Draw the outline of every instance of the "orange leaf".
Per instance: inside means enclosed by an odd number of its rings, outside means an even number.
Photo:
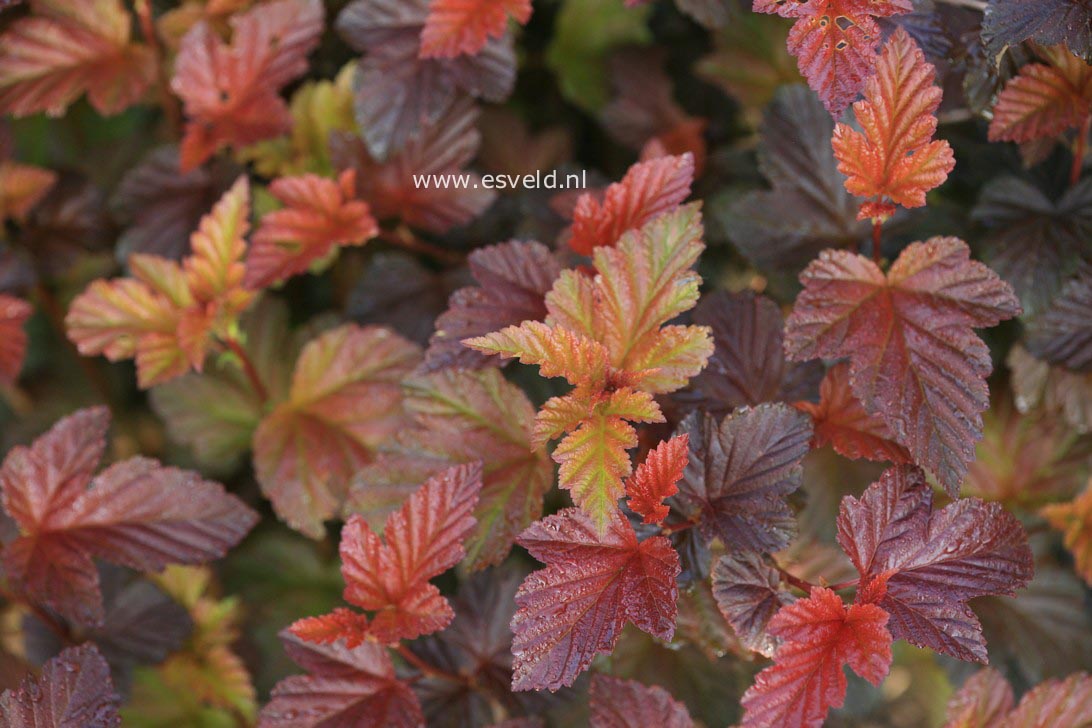
[[[1,160],[0,165],[0,224],[6,217],[21,222],[35,205],[46,195],[56,182],[57,176],[55,172],[30,165],[21,164],[11,160]]]
[[[754,0],[753,11],[797,19],[790,32],[787,45],[789,52],[797,57],[799,69],[813,90],[817,92],[827,110],[836,118],[854,101],[876,67],[876,54],[882,32],[874,18],[907,13],[914,8],[909,0]]]
[[[660,157],[632,166],[621,182],[609,186],[601,203],[591,192],[581,195],[574,210],[570,246],[577,254],[590,255],[596,246],[613,246],[626,231],[640,227],[658,215],[673,210],[689,196],[694,173],[694,158],[690,153],[677,157]]]
[[[643,517],[646,524],[661,523],[668,514],[669,508],[662,501],[678,492],[677,483],[681,479],[689,459],[689,435],[683,434],[662,442],[648,454],[645,460],[627,481],[625,485],[629,508]]]
[[[812,417],[814,425],[813,447],[818,448],[829,443],[840,454],[850,459],[866,459],[878,461],[889,461],[896,464],[913,462],[906,449],[893,441],[893,436],[880,415],[867,412],[850,388],[850,365],[844,361],[831,368],[827,373],[820,386],[820,403],[798,402],[794,406]]]
[[[433,0],[429,8],[429,13],[421,35],[421,47],[419,53],[420,58],[454,58],[461,55],[477,55],[485,46],[490,38],[499,38],[504,35],[509,17],[523,25],[527,24],[532,12],[531,0]]]
[[[131,18],[120,0],[35,0],[31,5],[32,15],[13,23],[0,39],[0,113],[22,116],[40,112],[59,117],[82,93],[87,93],[90,104],[103,115],[116,114],[140,100],[154,76],[155,60],[146,46],[131,42]]]
[[[1073,553],[1077,570],[1088,584],[1092,584],[1092,487],[1088,487],[1070,503],[1051,504],[1041,509],[1041,515],[1056,529],[1063,533],[1066,547]]]
[[[863,133],[841,122],[834,129],[833,146],[839,170],[848,177],[845,184],[847,190],[857,196],[871,199],[862,205],[857,219],[885,220],[894,214],[896,204],[907,208],[924,206],[926,192],[942,184],[954,166],[953,151],[947,142],[931,140],[937,128],[936,112],[942,97],[941,90],[934,85],[936,69],[926,61],[921,50],[905,30],[900,28],[891,37],[884,48],[874,76],[865,84],[865,99],[854,104],[853,108]]]
[[[312,174],[278,179],[270,185],[270,192],[287,207],[265,215],[253,239],[247,258],[246,286],[252,289],[260,289],[307,270],[312,264],[328,256],[338,245],[360,245],[378,234],[378,226],[366,203],[355,198],[355,170],[343,171],[336,182]]]
[[[1025,142],[1056,136],[1068,129],[1081,127],[1092,113],[1092,66],[1074,55],[1063,45],[1039,49],[1047,63],[1029,63],[1020,69],[1019,74],[1008,82],[998,98],[989,129],[989,141]]]
[[[307,70],[307,57],[317,44],[324,27],[323,4],[317,0],[279,0],[261,5],[232,19],[232,43],[227,45],[205,21],[198,22],[183,38],[171,84],[172,90],[182,98],[188,120],[181,150],[181,169],[186,172],[198,166],[223,146],[244,146],[286,132],[291,125],[291,116],[283,99],[278,94],[278,89]]]

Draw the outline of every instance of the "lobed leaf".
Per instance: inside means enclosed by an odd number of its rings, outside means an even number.
[[[11,296],[0,294],[0,382],[13,383],[21,371],[27,346],[27,335],[24,328],[27,320],[34,311],[28,302]]]
[[[1079,269],[1076,276],[1064,286],[1049,309],[1032,320],[1028,328],[1026,345],[1030,353],[1038,358],[1074,371],[1085,373],[1092,371],[1092,325],[1087,314],[1092,308],[1092,265],[1083,264]]]
[[[1092,17],[1087,6],[1076,0],[990,0],[986,6],[982,27],[982,38],[989,54],[994,57],[1000,56],[1007,47],[1015,46],[1030,38],[1043,45],[1065,44],[1073,54],[1088,59],[1092,56]]]
[[[1076,570],[1086,582],[1092,584],[1092,488],[1087,488],[1070,502],[1051,504],[1042,508],[1040,512],[1052,527],[1064,534],[1065,545],[1074,555]]]
[[[120,701],[111,681],[108,665],[92,642],[81,646],[68,648],[45,664],[39,677],[28,675],[17,690],[7,690],[0,694],[0,719],[7,728],[114,728],[122,723],[117,709]]]
[[[720,557],[714,565],[712,576],[712,592],[719,611],[732,627],[743,646],[767,657],[773,656],[780,641],[768,631],[769,620],[784,606],[793,602],[793,595],[782,587],[780,574],[759,555],[752,552],[740,552]]]
[[[890,468],[858,499],[851,496],[844,498],[838,519],[838,540],[861,575],[858,602],[878,604],[891,615],[889,627],[893,636],[962,660],[986,662],[985,642],[978,619],[967,605],[967,600],[986,595],[1012,595],[1030,581],[1033,571],[1032,556],[1024,529],[1017,519],[997,504],[970,498],[959,500],[936,512],[932,506],[932,492],[919,468],[904,465]]]
[[[509,18],[523,25],[527,24],[532,12],[531,0],[439,0],[430,5],[427,19],[421,33],[420,58],[451,58],[463,55],[475,55],[483,49],[490,38],[500,38],[504,36]]]
[[[682,478],[689,459],[689,437],[685,433],[661,442],[658,446],[650,451],[644,460],[625,484],[627,503],[630,509],[643,517],[646,524],[661,524],[670,510],[663,501],[678,492],[677,483]]]
[[[37,204],[42,201],[58,181],[58,176],[54,171],[4,158],[0,155],[0,221],[11,219],[21,223],[25,221],[28,215]]]
[[[664,688],[654,685],[650,686],[631,680],[624,680],[601,674],[596,674],[592,677],[590,691],[590,727],[595,728],[638,728],[649,724],[669,728],[691,728],[694,724],[685,706],[673,698]]]
[[[888,615],[874,604],[855,604],[847,607],[836,593],[823,587],[813,587],[809,597],[783,607],[770,621],[768,628],[773,635],[784,640],[774,655],[774,664],[759,673],[754,684],[743,696],[742,703],[745,710],[741,726],[785,725],[817,727],[823,724],[830,707],[842,707],[847,686],[844,668],[847,664],[859,675],[875,685],[879,684],[887,674],[892,658],[891,647],[892,635],[886,627]]]
[[[1080,128],[1092,112],[1092,66],[1076,57],[1062,45],[1039,49],[1047,63],[1032,63],[1022,66],[1018,75],[1007,82],[994,107],[988,135],[990,141],[1026,142],[1054,137],[1071,128]]]
[[[577,509],[567,509],[531,525],[517,541],[546,567],[527,576],[516,595],[517,611],[512,621],[514,662],[512,688],[516,691],[548,689],[552,691],[572,684],[579,673],[587,669],[596,654],[613,650],[627,621],[661,639],[670,640],[674,632],[677,594],[676,578],[680,570],[678,556],[665,537],[655,536],[639,544],[633,528],[616,510],[610,514],[606,528],[600,531],[588,515]]]
[[[1021,312],[1011,287],[985,266],[970,259],[967,245],[956,238],[938,238],[907,246],[886,275],[869,259],[842,251],[826,251],[800,275],[804,287],[786,324],[786,354],[791,360],[849,357],[850,388],[868,412],[879,414],[897,441],[920,463],[930,469],[951,495],[957,493],[982,432],[981,412],[989,405],[985,379],[992,367],[988,349],[971,328],[992,326]]]
[[[934,84],[936,69],[926,59],[917,44],[904,29],[898,28],[886,43],[875,73],[864,86],[864,100],[854,103],[854,111],[862,132],[840,123],[835,128],[832,143],[839,170],[847,176],[846,189],[855,196],[870,198],[861,208],[857,219],[886,220],[894,214],[897,205],[909,208],[925,206],[925,193],[942,184],[954,167],[954,154],[948,142],[933,140],[937,125],[936,113],[943,93]]]

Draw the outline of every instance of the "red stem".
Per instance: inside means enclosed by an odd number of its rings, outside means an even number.
[[[170,93],[170,79],[167,74],[166,55],[160,42],[156,30],[149,0],[136,0],[134,6],[145,41],[152,52],[156,69],[159,99],[172,135],[178,136],[182,126],[182,117],[178,99]]]
[[[661,525],[661,535],[667,536],[682,531],[687,530],[696,526],[698,522],[691,520],[687,520],[671,525]]]
[[[784,581],[810,595],[810,593],[814,585],[792,574],[775,562],[775,566],[780,574]]]
[[[873,259],[878,267],[882,264],[882,221],[873,217],[872,242],[872,251]]]
[[[860,580],[858,579],[853,579],[838,583],[828,586],[833,591],[837,591],[848,588],[853,587],[858,585]]]
[[[449,672],[431,665],[420,658],[407,647],[402,644],[398,644],[394,649],[405,661],[426,676],[432,677],[473,687],[471,679],[467,676]]]
[[[1085,116],[1077,136],[1076,145],[1072,166],[1070,172],[1070,185],[1074,186],[1079,182],[1083,167],[1083,163],[1087,148],[1087,142],[1090,131],[1092,128],[1092,113]]]
[[[265,386],[256,367],[243,346],[235,338],[226,338],[222,340],[226,347],[239,358],[245,373],[253,389],[259,398],[262,405],[266,404],[269,399],[268,391]]]
[[[380,230],[379,238],[391,244],[409,251],[428,255],[446,264],[456,265],[464,261],[465,256],[461,253],[436,246],[421,239],[405,226],[401,225],[393,230]]]

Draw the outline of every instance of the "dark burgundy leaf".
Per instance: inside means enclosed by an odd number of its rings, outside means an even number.
[[[426,352],[424,370],[429,371],[451,367],[476,368],[503,364],[497,357],[488,356],[462,345],[464,339],[481,336],[527,320],[542,320],[546,315],[544,297],[561,271],[561,264],[549,249],[536,242],[513,241],[476,250],[469,256],[468,266],[479,286],[462,288],[452,294],[447,309],[436,321],[436,328]]]
[[[1031,39],[1043,45],[1056,45],[1064,42],[1073,53],[1088,60],[1092,55],[1092,7],[1084,0],[990,0],[986,6],[981,35],[989,53],[996,57],[1009,46],[1015,46],[1026,40]]]
[[[691,728],[694,724],[685,706],[673,698],[664,688],[657,686],[648,686],[632,680],[624,680],[596,673],[592,678],[590,692],[591,728],[643,728],[650,725],[659,728]]]
[[[1049,308],[1030,323],[1027,336],[1027,348],[1036,357],[1072,370],[1086,373],[1092,371],[1092,265],[1085,264],[1081,266],[1076,277],[1066,284]]]
[[[122,723],[118,710],[119,698],[114,691],[107,663],[92,643],[66,650],[45,665],[39,677],[27,676],[18,690],[9,690],[0,695],[0,723],[6,728],[114,728]]]
[[[785,362],[783,346],[783,317],[775,301],[747,290],[739,293],[715,291],[703,296],[693,314],[694,323],[711,327],[716,348],[705,369],[692,380],[692,385],[706,400],[701,406],[711,412],[726,413],[737,407],[775,401],[788,401],[812,398],[823,375],[822,366],[814,362],[802,364]]]
[[[858,202],[844,188],[844,177],[838,172],[830,142],[834,127],[831,116],[812,92],[804,86],[792,86],[780,90],[765,114],[760,129],[759,164],[772,189],[750,193],[730,205],[722,214],[723,225],[731,240],[747,258],[762,270],[796,272],[824,249],[857,245],[866,235],[866,225],[857,220]]]
[[[800,487],[803,469],[801,462],[808,451],[812,430],[807,417],[785,405],[776,404],[740,409],[724,418],[718,427],[712,416],[693,414],[679,428],[690,437],[690,459],[676,495],[668,501],[672,508],[696,524],[707,541],[718,537],[728,549],[746,551],[775,551],[787,546],[796,526],[785,497]]]
[[[986,662],[985,644],[980,624],[966,601],[985,595],[1012,595],[1027,584],[1033,573],[1032,556],[1022,524],[1000,505],[969,498],[958,500],[938,511],[933,511],[933,494],[920,468],[904,465],[890,468],[858,499],[851,496],[844,498],[838,520],[838,540],[862,576],[857,601],[875,602],[892,616],[888,626],[894,636],[963,660]]]
[[[737,553],[720,557],[714,566],[712,588],[717,605],[724,617],[731,625],[744,647],[771,657],[779,643],[767,629],[768,622],[781,607],[793,601],[792,593],[781,587],[781,575],[758,554],[750,553]]]
[[[108,247],[114,240],[114,230],[107,215],[103,194],[99,188],[81,175],[64,173],[43,200],[36,206],[19,232],[17,242],[36,262],[39,270],[47,275],[59,275],[65,272],[90,251],[97,251]]]
[[[422,728],[425,724],[420,705],[410,687],[398,679],[385,648],[373,642],[366,642],[351,650],[340,644],[320,645],[304,642],[285,630],[281,635],[285,649],[293,660],[310,674],[289,677],[279,682],[273,689],[270,702],[261,710],[260,725],[264,728]]]

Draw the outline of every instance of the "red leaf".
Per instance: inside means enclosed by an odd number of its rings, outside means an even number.
[[[971,329],[992,326],[1021,312],[1011,287],[981,263],[972,261],[966,244],[956,238],[938,238],[906,247],[886,275],[868,258],[842,251],[826,251],[800,275],[804,287],[786,324],[786,353],[791,360],[850,357],[850,387],[867,412],[879,414],[896,439],[918,462],[929,468],[954,497],[974,455],[974,444],[982,435],[982,413],[988,406],[987,376],[992,368],[989,350]]]
[[[122,723],[118,710],[120,699],[115,692],[107,663],[92,642],[76,647],[68,648],[45,664],[39,677],[28,675],[18,690],[9,690],[0,695],[0,722],[7,728],[114,728]]]
[[[854,104],[854,111],[862,133],[841,122],[835,128],[832,142],[839,170],[847,176],[846,189],[855,196],[870,198],[861,208],[857,219],[885,220],[894,214],[896,204],[908,208],[925,206],[925,193],[942,184],[954,167],[954,154],[948,142],[933,140],[938,121],[935,114],[941,102],[942,92],[934,83],[936,68],[926,61],[920,48],[903,28],[898,28],[887,42],[875,73],[865,85],[865,99]]]
[[[231,18],[232,42],[227,45],[204,19],[195,25],[182,40],[171,85],[172,90],[182,98],[188,122],[181,149],[182,172],[192,170],[223,146],[243,146],[284,133],[291,126],[291,117],[285,103],[278,94],[279,89],[307,70],[307,57],[317,44],[324,27],[323,4],[318,0],[276,0]]]
[[[592,193],[583,194],[577,202],[573,216],[572,233],[569,244],[575,252],[590,256],[594,247],[601,246],[613,246],[625,232],[641,227],[650,220],[677,207],[689,196],[694,174],[694,161],[691,153],[676,157],[662,157],[637,164],[630,168],[623,180],[609,186],[601,203]]]
[[[33,599],[49,606],[70,621],[93,626],[103,622],[103,603],[93,557],[143,571],[157,571],[171,563],[192,564],[219,558],[250,530],[258,516],[217,483],[202,480],[197,474],[159,465],[156,461],[139,457],[116,463],[92,479],[93,470],[104,452],[109,413],[104,407],[84,410],[62,420],[29,447],[12,448],[0,469],[4,508],[20,527],[21,535],[4,548],[3,556],[9,577]]]
[[[1001,674],[992,668],[986,668],[976,673],[966,680],[962,686],[948,702],[945,728],[987,728],[1004,725],[1004,720],[1011,711],[1015,703],[1012,688]]]
[[[596,673],[592,678],[590,690],[590,728],[644,728],[649,725],[658,728],[691,728],[694,724],[685,706],[674,698],[664,688],[657,686],[648,686],[632,680],[624,680]]]
[[[753,0],[753,11],[797,19],[788,37],[788,51],[797,58],[800,72],[808,81],[809,86],[818,93],[828,111],[836,118],[852,103],[874,71],[881,30],[874,19],[910,12],[913,8],[910,0],[790,0]]]
[[[689,435],[683,434],[662,442],[646,456],[645,460],[625,483],[626,493],[630,509],[644,517],[645,524],[662,523],[670,508],[662,501],[678,492],[677,483],[682,477],[689,459]]]
[[[840,454],[850,459],[865,459],[897,463],[910,463],[911,459],[906,449],[892,441],[892,437],[884,421],[878,416],[867,412],[850,389],[850,366],[843,362],[831,368],[821,383],[819,404],[798,401],[794,406],[812,417],[815,434],[813,441],[813,448],[822,447],[829,443]]]
[[[769,631],[785,641],[775,654],[774,664],[758,674],[754,685],[743,695],[742,704],[745,709],[742,726],[820,727],[830,708],[842,706],[847,688],[844,666],[848,664],[857,674],[878,686],[886,675],[892,659],[891,646],[892,637],[885,626],[889,617],[881,608],[870,604],[854,604],[847,608],[836,593],[826,588],[814,587],[809,598],[784,607],[770,620]]]
[[[680,485],[680,493],[672,499],[672,508],[697,524],[706,541],[718,538],[731,549],[773,552],[787,546],[795,527],[795,520],[784,499],[801,485],[802,460],[809,450],[811,427],[806,417],[787,406],[778,404],[738,409],[718,425],[711,416],[691,415],[679,428],[691,439],[690,461]]]
[[[27,337],[24,327],[33,310],[32,306],[25,301],[0,293],[0,382],[12,383],[18,376],[21,370],[27,346]]]
[[[472,514],[480,495],[482,470],[480,463],[455,466],[433,477],[414,493],[401,509],[387,517],[382,540],[359,515],[351,517],[343,530],[340,549],[346,601],[375,613],[367,630],[369,636],[382,643],[392,643],[441,630],[452,620],[453,613],[448,603],[428,580],[454,566],[466,555],[463,543],[476,524]],[[327,617],[297,622],[291,629],[297,636],[329,642],[341,635],[348,646],[353,648],[363,640],[363,624],[348,619],[344,609]],[[339,624],[348,628],[338,636],[334,631]]]
[[[20,223],[24,222],[31,211],[54,187],[58,179],[57,173],[47,169],[21,163],[8,159],[3,159],[3,153],[0,149],[0,222],[10,218]]]
[[[385,648],[368,641],[353,650],[338,644],[319,646],[305,642],[287,632],[281,632],[281,638],[290,657],[310,674],[282,679],[273,689],[270,702],[261,710],[260,723],[264,728],[329,728],[336,726],[359,728],[422,728],[424,720],[418,700],[408,685],[398,679]]]
[[[532,12],[531,0],[434,0],[429,7],[429,13],[421,35],[421,45],[419,53],[421,58],[451,58],[463,55],[474,55],[481,51],[490,38],[500,38],[505,34],[509,17],[522,25],[527,24]]]
[[[766,562],[761,555],[751,552],[721,556],[714,565],[712,576],[712,592],[720,612],[729,623],[744,646],[769,657],[775,652],[778,642],[769,632],[767,627],[770,620],[783,606],[794,601],[791,593],[781,587],[781,577],[778,571]]]
[[[1030,63],[1021,67],[1018,75],[1009,80],[998,97],[989,126],[989,140],[1023,142],[1054,137],[1072,128],[1080,128],[1092,112],[1092,66],[1072,54],[1064,45],[1038,49],[1048,63]]]
[[[477,249],[468,258],[469,271],[479,285],[460,289],[450,296],[447,310],[437,318],[426,355],[425,368],[431,370],[452,367],[477,368],[498,363],[498,359],[483,354],[463,345],[462,341],[529,320],[543,320],[547,313],[544,299],[561,271],[561,264],[548,247],[539,243],[514,241]]]
[[[360,196],[368,202],[376,218],[398,217],[405,223],[429,232],[444,233],[454,227],[464,225],[482,213],[495,200],[495,192],[478,186],[481,178],[465,169],[477,153],[481,137],[476,128],[478,109],[471,101],[464,99],[450,106],[436,122],[427,126],[386,162],[379,162],[370,154],[363,140],[354,134],[334,132],[331,138],[331,156],[338,169],[356,169]],[[444,174],[467,180],[465,187],[439,183]]]
[[[530,526],[517,541],[546,566],[526,577],[515,598],[519,608],[512,620],[514,661],[512,689],[516,691],[548,689],[552,691],[572,684],[580,672],[587,669],[595,655],[612,651],[627,620],[649,634],[670,641],[675,627],[677,590],[676,578],[680,572],[679,558],[667,539],[659,535],[639,543],[631,525],[617,511],[613,511],[601,536],[592,518],[581,510],[569,508]]]
[[[968,599],[988,595],[1012,595],[1027,584],[1033,574],[1033,561],[1026,534],[1019,521],[998,504],[965,497],[934,513],[931,490],[919,468],[904,465],[891,468],[858,499],[848,495],[843,501],[838,519],[838,540],[862,576],[857,600],[876,603],[891,615],[889,627],[895,637],[964,660],[986,662],[987,655],[979,621],[967,605]]]
[[[1092,724],[1092,677],[1085,673],[1076,673],[1063,680],[1047,680],[1025,693],[1018,706],[1013,710],[1014,697],[1012,688],[1001,674],[988,667],[969,678],[949,702],[945,728],[1060,728],[1064,726],[1084,726]]]
[[[32,5],[33,14],[13,23],[0,38],[0,113],[24,116],[40,112],[59,117],[76,98],[86,92],[92,106],[103,115],[116,114],[139,101],[153,79],[156,60],[146,46],[131,42],[132,18],[120,0],[90,0],[74,3],[63,0],[36,0]]]
[[[355,171],[347,170],[340,174],[336,182],[312,174],[276,179],[270,186],[270,193],[286,207],[265,215],[252,240],[247,256],[245,286],[258,290],[307,270],[313,263],[329,256],[336,246],[360,245],[378,234],[378,226],[366,203],[356,199]]]

